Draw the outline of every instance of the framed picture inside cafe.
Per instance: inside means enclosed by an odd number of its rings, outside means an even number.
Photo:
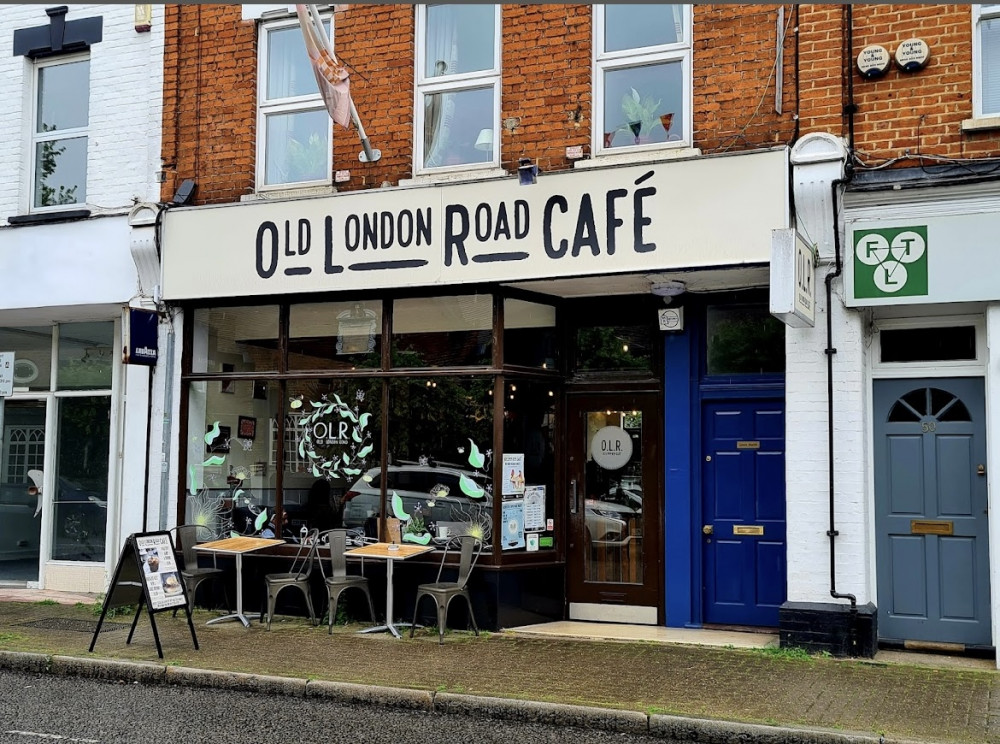
[[[257,419],[252,417],[238,416],[238,438],[246,440],[254,440],[256,435]]]

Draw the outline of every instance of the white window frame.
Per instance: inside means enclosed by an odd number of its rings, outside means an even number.
[[[84,137],[87,141],[88,155],[84,177],[85,195],[89,179],[89,148],[90,138],[89,105],[88,101],[88,126],[59,130],[44,134],[38,132],[38,105],[41,92],[39,83],[40,71],[44,68],[91,61],[89,53],[82,54],[63,55],[37,60],[32,65],[32,86],[28,157],[28,184],[27,203],[29,213],[42,213],[66,210],[86,205],[86,199],[70,203],[45,206],[36,205],[35,200],[37,169],[36,151],[38,144],[43,142]],[[88,88],[90,88],[90,79],[88,75]]]
[[[980,25],[982,21],[1000,17],[1000,4],[977,4],[972,6],[973,46],[973,119],[1000,117],[1000,110],[991,112],[984,112],[983,107],[982,73],[983,69]]]
[[[981,315],[929,315],[921,317],[886,317],[876,318],[873,324],[875,331],[926,328],[975,327],[976,358],[969,360],[942,360],[911,362],[881,362],[881,338],[877,335],[872,345],[871,374],[873,379],[896,378],[981,376],[985,374],[988,354],[986,335],[985,317]]]
[[[315,94],[267,100],[268,60],[270,32],[300,26],[297,17],[261,22],[258,26],[257,96],[256,141],[256,192],[276,191],[319,186],[328,186],[332,183],[333,123],[331,118],[327,124],[327,154],[324,177],[320,179],[274,184],[265,184],[267,135],[266,121],[268,116],[321,110],[326,111],[324,102],[318,90]],[[333,23],[329,14],[321,14],[321,21]]]
[[[427,78],[424,73],[424,61],[426,49],[427,15],[427,4],[416,5],[415,40],[414,130],[414,174],[443,173],[495,169],[499,167],[501,134],[499,125],[501,96],[501,6],[494,3],[494,63],[492,69]],[[492,118],[494,144],[491,161],[461,164],[450,166],[424,167],[424,108],[423,101],[425,94],[459,92],[492,86],[493,113]]]
[[[652,150],[687,148],[692,147],[692,48],[692,6],[688,4],[683,6],[682,19],[683,42],[609,52],[604,51],[605,27],[605,5],[594,5],[592,49],[593,53],[592,76],[593,85],[592,152],[597,156],[648,152]],[[682,94],[683,114],[680,119],[682,127],[679,140],[609,148],[604,147],[603,116],[605,101],[604,72],[675,61],[681,62],[683,86]]]

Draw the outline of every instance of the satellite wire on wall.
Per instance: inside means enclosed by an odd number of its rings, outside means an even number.
[[[360,162],[377,162],[381,157],[381,151],[371,146],[349,91],[349,76],[347,67],[338,60],[334,52],[332,41],[334,31],[332,18],[330,38],[326,36],[317,5],[296,4],[296,10],[303,33],[307,52],[326,108],[334,122],[349,130],[352,121],[358,131],[363,150],[359,155]]]

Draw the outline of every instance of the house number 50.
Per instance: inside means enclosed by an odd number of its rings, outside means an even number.
[[[936,422],[924,422],[921,426],[922,432],[925,433],[934,432],[936,429]]]

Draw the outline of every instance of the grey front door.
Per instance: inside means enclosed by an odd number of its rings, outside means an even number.
[[[984,381],[980,378],[934,378],[901,380],[877,380],[874,384],[874,450],[879,636],[884,639],[991,645],[989,585]]]

